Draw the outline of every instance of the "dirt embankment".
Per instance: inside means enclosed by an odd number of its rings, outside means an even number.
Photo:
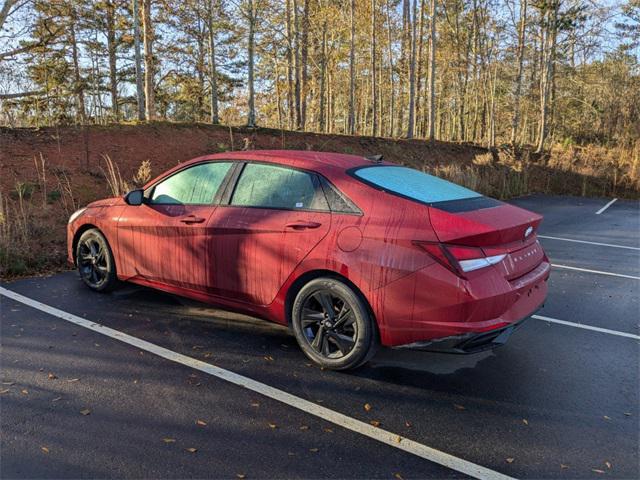
[[[117,165],[123,181],[132,186],[141,183],[133,179],[144,161],[149,161],[152,177],[178,163],[203,154],[246,149],[292,149],[330,151],[364,155],[381,154],[388,160],[425,170],[491,196],[505,198],[533,192],[594,196],[639,197],[638,153],[597,147],[560,149],[539,157],[526,151],[514,153],[507,149],[490,150],[476,145],[436,142],[432,145],[425,141],[332,135],[262,129],[252,130],[197,124],[154,123],[142,125],[120,125],[77,127],[56,127],[36,129],[0,129],[0,278],[61,268],[64,264],[65,225],[67,216],[76,208],[96,199],[109,195],[107,156]]]

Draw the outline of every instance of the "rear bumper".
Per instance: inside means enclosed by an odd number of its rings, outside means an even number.
[[[433,272],[421,272],[413,278],[409,277],[398,282],[395,296],[387,292],[385,318],[391,319],[380,329],[382,344],[390,347],[423,349],[469,353],[495,347],[504,343],[524,319],[530,317],[544,304],[547,295],[550,264],[546,259],[524,276],[508,281],[497,269],[487,268],[470,281],[462,281],[450,273],[450,282],[433,282]],[[389,297],[396,298],[398,302],[389,302]]]
[[[459,354],[471,354],[493,349],[505,344],[514,332],[529,318],[538,310],[543,307],[542,305],[531,314],[524,318],[507,326],[480,333],[469,333],[420,342],[394,347],[400,349],[410,349],[422,351]]]

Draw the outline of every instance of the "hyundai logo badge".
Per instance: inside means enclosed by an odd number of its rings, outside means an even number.
[[[533,232],[533,228],[534,227],[530,226],[525,230],[524,237],[526,238]]]

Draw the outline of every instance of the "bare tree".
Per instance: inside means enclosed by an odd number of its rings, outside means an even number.
[[[132,4],[133,18],[134,46],[135,67],[136,87],[137,111],[137,116],[139,121],[145,121],[145,106],[143,84],[142,61],[140,35],[139,4],[139,0],[133,0]]]
[[[349,99],[348,122],[348,133],[352,135],[355,134],[355,0],[351,0],[350,5],[350,43],[349,66]]]
[[[249,25],[248,34],[248,45],[247,49],[248,53],[248,107],[247,126],[252,128],[256,126],[255,102],[254,81],[254,55],[255,41],[254,37],[255,33],[256,14],[254,0],[248,0],[248,21]]]
[[[372,136],[378,135],[378,116],[377,105],[378,101],[377,96],[377,77],[376,54],[376,38],[377,34],[376,17],[376,0],[371,0],[371,48],[370,52],[371,60],[371,96],[372,118]]]
[[[415,122],[415,111],[416,73],[417,37],[417,0],[413,0],[412,14],[410,19],[411,31],[411,46],[409,72],[409,96],[408,113],[407,138],[413,138]]]
[[[436,0],[430,0],[430,31],[429,54],[429,66],[428,113],[429,124],[428,127],[428,138],[430,142],[434,142],[435,138],[435,97],[436,99],[435,90],[436,60],[436,11],[437,7]]]
[[[520,19],[518,39],[518,49],[517,53],[518,61],[518,68],[516,77],[514,97],[513,112],[511,134],[511,144],[515,146],[520,117],[520,100],[522,88],[522,83],[524,67],[524,61],[525,41],[527,18],[527,10],[528,0],[520,0]]]
[[[145,109],[147,122],[156,118],[154,81],[155,73],[155,60],[153,52],[154,30],[151,14],[151,6],[152,0],[142,0],[143,10],[143,38],[145,70],[144,75]]]
[[[217,72],[216,63],[216,44],[215,40],[216,34],[215,22],[218,0],[210,0],[208,14],[208,29],[209,51],[209,66],[210,88],[210,120],[212,124],[219,124],[218,99]]]

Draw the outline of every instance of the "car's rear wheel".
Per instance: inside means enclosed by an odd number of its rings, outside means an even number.
[[[100,292],[106,292],[111,290],[118,284],[114,259],[112,252],[106,239],[100,231],[96,229],[89,229],[82,234],[78,241],[76,248],[76,265],[81,278],[87,286],[93,290]]]
[[[343,370],[356,368],[370,359],[375,352],[377,344],[377,331],[372,317],[365,303],[353,289],[338,279],[323,277],[309,281],[298,293],[292,306],[292,327],[297,340],[304,353],[317,364],[328,369]]]

